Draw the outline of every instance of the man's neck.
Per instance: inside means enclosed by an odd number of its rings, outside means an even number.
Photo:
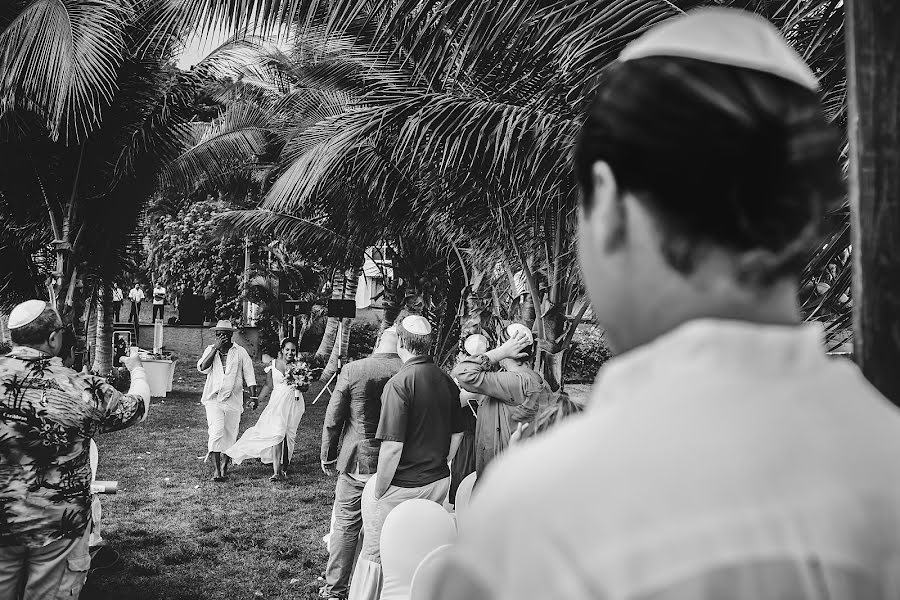
[[[652,305],[646,307],[644,311],[636,312],[616,323],[607,324],[606,336],[614,352],[621,353],[649,343],[688,322],[700,319],[712,319],[740,321],[766,326],[791,326],[799,324],[801,319],[796,299],[796,284],[786,281],[755,295],[700,293],[678,298],[664,294],[658,295]]]
[[[40,346],[24,345],[18,345],[18,347],[36,351],[49,358],[56,356],[51,348],[45,344]]]

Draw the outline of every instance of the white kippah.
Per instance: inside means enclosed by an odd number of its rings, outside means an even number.
[[[529,341],[533,343],[534,340],[532,331],[525,325],[521,323],[512,323],[506,328],[507,334],[511,337],[518,333],[523,333],[528,337]]]
[[[488,348],[488,340],[483,334],[473,334],[468,336],[464,342],[464,347],[466,351],[470,356],[474,356],[485,353]]]
[[[402,322],[402,327],[407,331],[413,334],[420,335],[427,335],[431,333],[432,329],[430,323],[424,317],[417,315],[411,315],[404,318]]]
[[[8,322],[8,329],[14,329],[19,328],[29,324],[39,317],[46,308],[47,302],[40,300],[29,300],[19,304],[11,311]]]
[[[720,7],[699,9],[665,21],[626,46],[618,60],[625,61],[655,56],[668,56],[688,58],[766,72],[796,83],[817,92],[820,84],[813,72],[796,51],[791,47],[778,29],[763,17],[744,10]]]

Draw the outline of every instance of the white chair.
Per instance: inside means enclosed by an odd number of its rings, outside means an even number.
[[[437,583],[438,579],[446,564],[447,559],[453,547],[453,544],[446,544],[435,549],[424,558],[415,571],[410,588],[410,600],[431,600],[430,595]]]
[[[477,477],[477,473],[473,472],[463,479],[457,489],[455,500],[455,509],[458,526],[462,527],[464,519],[470,503],[473,490]]]
[[[422,560],[437,547],[454,542],[456,535],[456,530],[451,517],[439,504],[426,499],[413,499],[401,503],[387,516],[382,530],[380,543],[381,563],[383,575],[383,586],[380,600],[408,600],[413,577]]]

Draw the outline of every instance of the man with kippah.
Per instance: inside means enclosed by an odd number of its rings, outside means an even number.
[[[78,373],[64,366],[59,356],[65,344],[65,329],[55,309],[42,300],[30,300],[15,307],[9,317],[9,330],[14,346],[10,354],[0,357],[0,599],[77,598],[86,579],[90,563],[88,547],[91,524],[91,486],[90,439],[99,434],[123,429],[142,421],[147,415],[151,392],[139,357],[130,357],[123,361],[131,373],[131,387],[126,395],[119,392],[100,377]]]
[[[431,356],[432,330],[428,321],[420,315],[408,315],[396,325],[399,341],[397,350],[403,366],[387,383],[382,394],[380,420],[375,438],[381,441],[376,475],[366,484],[362,499],[364,533],[363,545],[352,580],[349,599],[354,600],[377,600],[381,595],[383,581],[380,560],[380,535],[383,524],[390,511],[405,500],[421,498],[442,504],[448,496],[450,481],[449,461],[455,454],[462,437],[464,426],[464,412],[459,400],[459,389],[448,374],[435,365]]]
[[[585,283],[596,316],[617,356],[602,368],[586,411],[496,459],[476,492],[457,545],[429,599],[685,600],[895,600],[900,597],[900,413],[866,381],[852,362],[827,357],[821,326],[801,323],[797,283],[826,205],[842,196],[838,137],[823,113],[815,75],[770,22],[750,13],[722,8],[692,12],[658,25],[630,44],[604,75],[583,122],[573,160],[580,197],[578,250]]]

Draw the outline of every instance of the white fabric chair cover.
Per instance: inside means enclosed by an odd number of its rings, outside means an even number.
[[[103,539],[100,533],[100,523],[102,515],[102,509],[98,494],[92,494],[91,499],[91,511],[92,517],[91,532],[89,536],[89,547],[93,547],[102,543]],[[92,473],[92,481],[95,481],[99,462],[99,453],[97,444],[91,438],[89,450],[89,461]]]
[[[431,552],[421,561],[414,574],[410,588],[410,600],[433,600],[431,594],[438,580],[439,576],[446,565],[447,560],[453,547],[453,544],[445,544],[435,549]]]
[[[450,515],[437,503],[422,499],[413,499],[401,503],[387,516],[382,530],[380,548],[384,582],[380,600],[408,600],[410,596],[410,587],[416,570],[423,559],[436,548],[453,542],[456,537],[456,530]]]

